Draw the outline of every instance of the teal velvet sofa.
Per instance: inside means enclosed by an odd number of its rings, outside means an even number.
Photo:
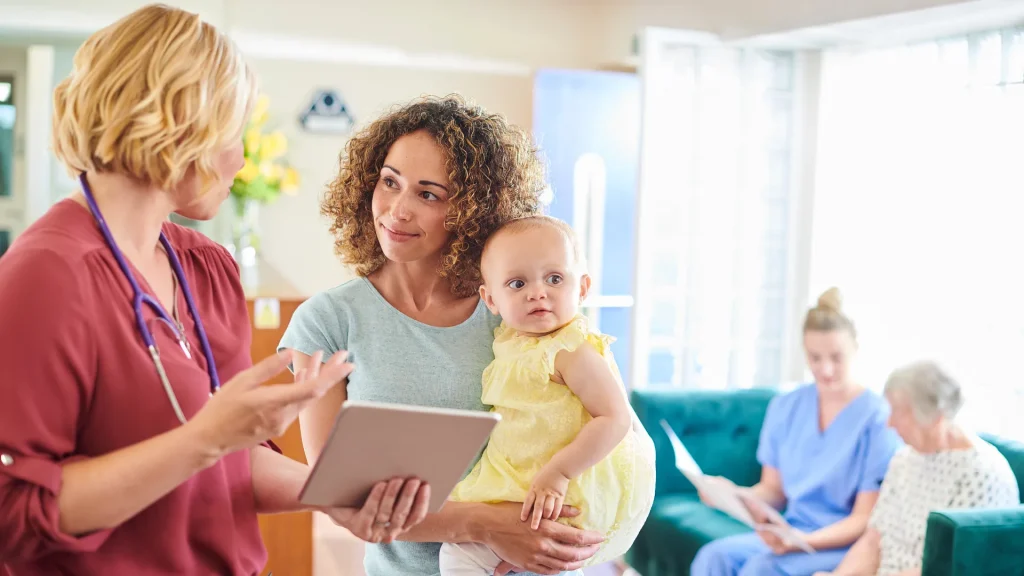
[[[657,454],[656,498],[651,513],[626,558],[627,563],[643,576],[679,576],[689,574],[689,567],[699,548],[714,539],[749,531],[747,526],[701,503],[692,484],[675,469],[671,445],[659,422],[664,418],[679,436],[706,474],[725,476],[739,485],[750,486],[759,480],[760,468],[755,455],[762,422],[769,403],[775,394],[771,389],[719,391],[650,390],[632,391],[631,402],[638,416],[653,439]],[[929,576],[1024,576],[1024,506],[1006,510],[936,511],[929,516],[922,573]],[[1024,444],[985,435],[1007,457],[1024,494]]]

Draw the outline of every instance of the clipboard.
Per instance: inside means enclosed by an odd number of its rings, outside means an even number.
[[[397,477],[409,478],[415,477],[429,483],[432,492],[427,512],[434,513],[441,509],[456,485],[470,469],[501,417],[495,412],[450,409],[361,401],[346,401],[342,406],[328,439],[299,496],[299,501],[309,506],[361,508],[375,483]]]
[[[706,494],[712,501],[714,507],[752,528],[771,532],[795,545],[807,554],[813,554],[817,551],[798,535],[780,513],[761,500],[747,488],[734,486],[719,482],[717,478],[706,476],[666,420],[662,419],[660,423],[669,439],[673,449],[676,467],[698,490]],[[755,521],[751,512],[754,508],[766,518],[766,522],[760,523]]]

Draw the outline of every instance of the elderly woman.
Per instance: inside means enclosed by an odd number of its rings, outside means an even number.
[[[959,384],[933,362],[920,362],[896,370],[885,385],[885,394],[892,407],[890,424],[908,444],[893,457],[867,530],[832,574],[836,576],[870,575],[885,576],[907,576],[920,574],[927,518],[930,511],[938,509],[1006,507],[1015,506],[1019,501],[1017,482],[1007,461],[995,447],[957,425],[954,419],[963,402]]]

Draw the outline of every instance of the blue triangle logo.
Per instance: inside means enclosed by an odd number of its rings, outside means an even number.
[[[343,134],[349,132],[355,123],[354,118],[341,97],[334,90],[319,90],[306,109],[300,116],[300,123],[306,131],[311,132],[335,134]]]

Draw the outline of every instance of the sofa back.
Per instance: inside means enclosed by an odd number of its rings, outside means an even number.
[[[1017,480],[1021,502],[1024,503],[1024,444],[1013,440],[996,436],[985,434],[979,434],[980,437],[995,446],[1003,455],[1007,460]]]
[[[691,492],[696,488],[675,468],[673,451],[669,439],[660,423],[660,419],[665,419],[682,441],[705,474],[725,476],[739,485],[751,486],[759,480],[761,467],[756,460],[756,452],[762,423],[769,403],[777,392],[765,389],[723,391],[663,390],[632,390],[630,400],[641,422],[654,441],[657,458],[657,472],[656,495]]]

